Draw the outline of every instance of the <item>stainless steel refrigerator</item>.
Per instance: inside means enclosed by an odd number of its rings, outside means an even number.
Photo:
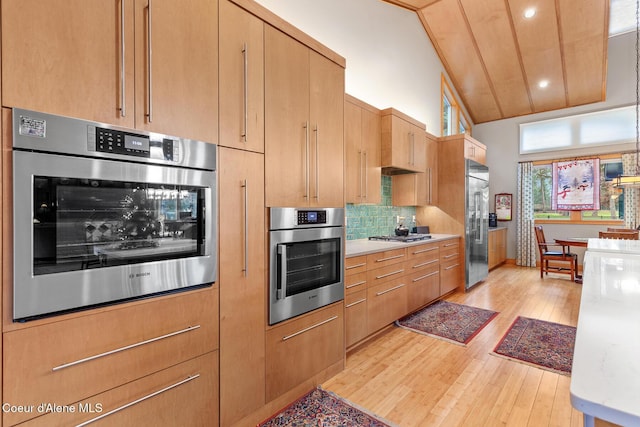
[[[489,202],[489,172],[488,167],[472,160],[466,159],[466,199],[465,206],[466,210],[465,225],[465,243],[466,247],[465,254],[465,286],[467,290],[486,278],[488,274],[488,224]]]

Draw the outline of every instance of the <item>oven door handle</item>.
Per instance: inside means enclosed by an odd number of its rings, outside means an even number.
[[[279,267],[278,272],[279,272],[276,291],[276,299],[281,300],[286,298],[287,276],[287,249],[286,244],[277,244],[277,250]]]

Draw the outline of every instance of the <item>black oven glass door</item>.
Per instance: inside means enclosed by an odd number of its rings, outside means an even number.
[[[139,263],[204,255],[204,188],[189,186],[67,177],[37,176],[33,176],[33,274],[38,275]]]
[[[278,300],[288,297],[335,283],[341,281],[341,238],[336,238],[300,242],[279,244],[277,249],[278,257],[278,283],[277,288]]]

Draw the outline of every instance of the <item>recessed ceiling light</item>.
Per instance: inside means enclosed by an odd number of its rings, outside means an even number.
[[[547,80],[541,80],[538,84],[539,88],[545,89],[544,88],[548,87],[549,83],[549,81]]]
[[[524,11],[524,17],[527,19],[531,19],[536,13],[536,9],[534,8],[529,8]]]

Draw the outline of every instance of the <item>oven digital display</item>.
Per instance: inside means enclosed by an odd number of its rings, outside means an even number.
[[[326,211],[320,210],[318,211],[298,211],[298,225],[313,224],[326,224]]]
[[[124,145],[125,149],[147,152],[149,151],[149,138],[138,135],[131,135],[125,134],[124,139]]]

